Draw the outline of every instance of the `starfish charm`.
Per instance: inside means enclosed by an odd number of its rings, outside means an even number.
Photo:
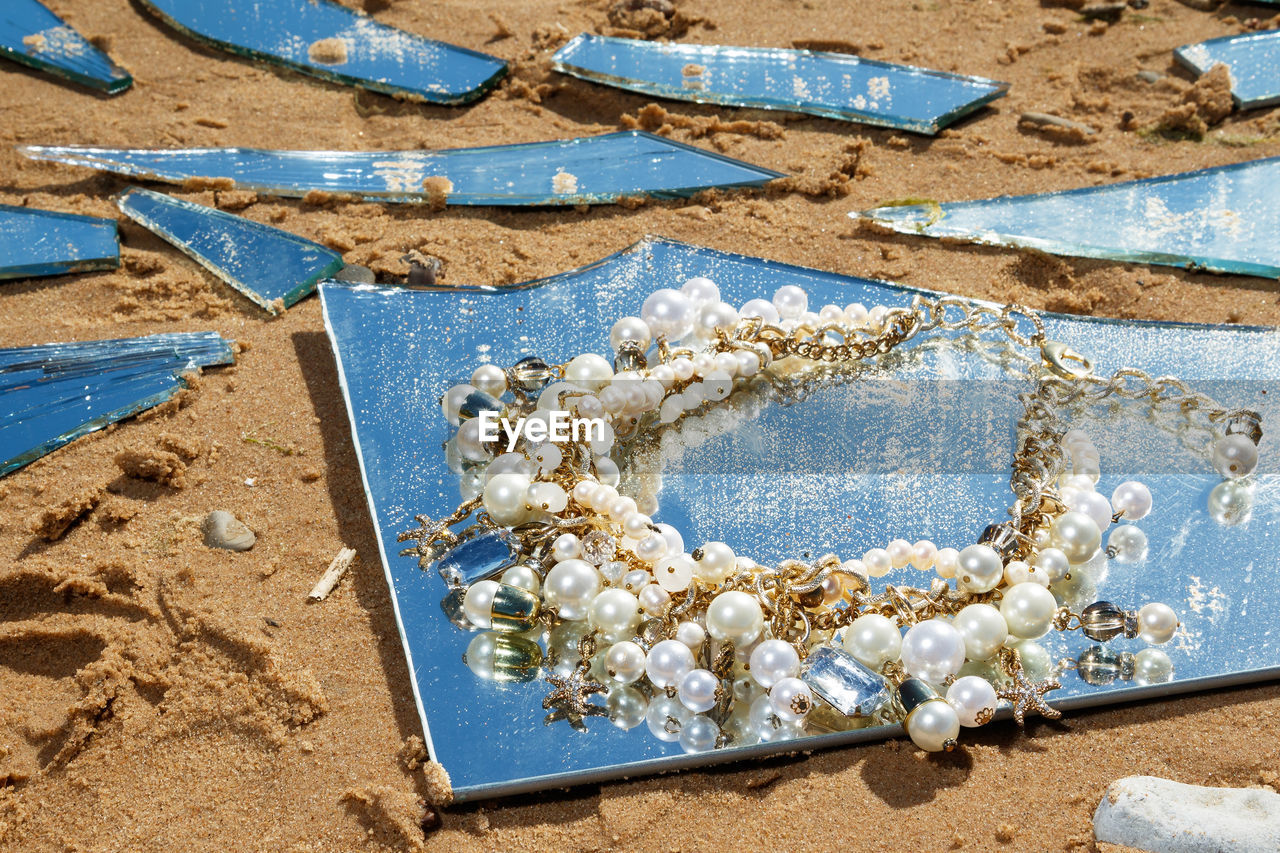
[[[608,687],[589,678],[589,663],[579,664],[568,676],[547,675],[544,679],[556,688],[543,699],[543,709],[555,709],[543,719],[545,726],[566,719],[575,730],[586,731],[584,718],[590,716],[609,716],[608,708],[586,701],[591,694],[608,692]]]
[[[424,568],[439,557],[447,548],[458,544],[460,538],[451,531],[447,520],[436,520],[424,515],[416,515],[415,520],[419,525],[418,529],[405,531],[396,536],[398,542],[413,541],[415,545],[400,552],[400,556],[419,556],[420,564]]]
[[[1044,693],[1061,688],[1061,682],[1052,679],[1040,682],[1031,682],[1019,667],[1013,674],[1013,682],[1011,686],[997,691],[997,696],[1012,703],[1014,717],[1018,725],[1023,725],[1027,712],[1038,713],[1047,718],[1055,719],[1061,717],[1061,712],[1049,706],[1044,700]]]

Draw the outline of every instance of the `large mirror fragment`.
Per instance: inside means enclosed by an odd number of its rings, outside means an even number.
[[[893,205],[849,214],[906,234],[957,238],[980,244],[1029,248],[1056,254],[1145,263],[1276,278],[1280,276],[1280,209],[1273,190],[1280,181],[1280,158],[1271,158],[1189,172],[1096,187],[1021,196],[1004,196],[976,201]]]
[[[230,364],[235,360],[231,342],[214,332],[162,334],[139,338],[48,344],[0,350],[0,476],[15,470],[81,436],[165,402],[187,385],[184,375],[214,365]]]
[[[325,282],[319,288],[428,747],[450,774],[458,798],[472,799],[901,735],[878,678],[836,650],[817,658],[801,674],[819,702],[802,726],[786,721],[753,700],[736,712],[691,712],[659,691],[618,683],[602,668],[580,671],[587,620],[513,631],[476,630],[466,598],[449,581],[511,571],[511,550],[493,540],[419,556],[402,553],[401,531],[437,528],[475,488],[476,467],[464,458],[439,398],[484,362],[508,368],[520,387],[545,381],[545,366],[587,352],[609,352],[613,321],[636,313],[650,292],[698,277],[710,278],[731,306],[771,296],[783,285],[799,285],[817,305],[905,306],[920,291],[651,238],[601,262],[523,286],[424,292]],[[762,563],[856,554],[899,537],[958,547],[977,541],[1010,505],[1009,461],[1027,357],[989,335],[958,335],[909,344],[894,358],[848,373],[812,364],[738,383],[718,407],[697,408],[618,455],[620,493],[661,495],[655,522],[670,524],[684,536],[686,550],[712,539]],[[1262,436],[1263,464],[1249,480],[1227,484],[1203,454],[1203,435],[1155,417],[1140,400],[1094,410],[1085,424],[1100,456],[1099,492],[1109,495],[1123,480],[1142,480],[1154,496],[1154,509],[1137,524],[1108,524],[1115,553],[1081,564],[1051,586],[1055,599],[1077,611],[1102,598],[1134,608],[1156,600],[1171,604],[1182,623],[1172,641],[1158,647],[1111,633],[1110,610],[1094,608],[1085,631],[1054,632],[1017,645],[1024,665],[1036,682],[1056,678],[1062,686],[1045,697],[1056,708],[1086,707],[1274,677],[1280,669],[1280,646],[1265,615],[1280,605],[1280,591],[1267,574],[1280,538],[1274,431]],[[1144,323],[1045,314],[1046,335],[1093,359],[1104,376],[1123,366],[1181,377],[1225,404],[1257,405],[1264,424],[1275,423],[1280,351],[1275,330]],[[628,579],[595,544],[582,540],[583,558],[600,562],[600,576],[623,589]],[[871,580],[878,585],[929,586],[926,574],[906,565]],[[515,621],[526,611],[504,600],[492,612]],[[1029,695],[1015,708],[1002,704],[997,720],[1027,709]]]
[[[326,0],[257,0],[247,3],[224,0],[142,0],[143,5],[176,29],[205,44],[240,55],[283,65],[313,76],[406,99],[445,104],[460,104],[475,100],[491,88],[506,71],[506,62],[479,52],[436,41],[378,23],[367,15]]]
[[[102,52],[37,0],[6,0],[0,12],[0,56],[73,82],[113,95],[124,91],[132,85],[132,77]]]
[[[1218,64],[1226,65],[1230,74],[1232,96],[1242,110],[1270,106],[1280,103],[1280,31],[1272,30],[1254,34],[1222,37],[1180,47],[1174,51],[1175,59],[1198,74],[1205,74]]]
[[[346,194],[373,201],[463,205],[510,206],[604,204],[630,197],[681,198],[709,188],[759,187],[782,174],[638,130],[598,136],[548,142],[425,151],[286,151],[251,149],[208,149],[164,150],[29,146],[20,150],[33,159],[57,161],[140,178],[180,184],[192,178],[226,179],[238,188],[289,197],[301,197],[312,191]]]
[[[119,248],[116,223],[108,219],[0,204],[0,280],[36,277],[116,268],[119,264]]]
[[[931,134],[1006,93],[1008,83],[859,58],[851,55],[787,49],[736,47],[646,41],[581,34],[558,51],[552,63],[557,70],[598,83],[670,99],[797,112]]]

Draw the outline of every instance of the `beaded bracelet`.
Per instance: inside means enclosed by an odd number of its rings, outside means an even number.
[[[714,282],[698,277],[649,295],[638,317],[622,317],[610,330],[614,361],[588,352],[556,365],[531,356],[506,369],[487,363],[441,397],[443,414],[458,430],[445,449],[451,466],[462,475],[463,503],[442,521],[418,516],[418,528],[400,535],[424,566],[434,564],[453,588],[454,622],[482,632],[467,649],[467,665],[493,678],[540,672],[544,656],[529,636],[550,629],[548,722],[606,715],[625,727],[638,724],[639,708],[654,735],[695,750],[727,746],[744,728],[763,738],[794,736],[811,716],[836,714],[856,723],[901,722],[916,745],[930,752],[954,748],[960,728],[986,724],[1004,699],[1020,725],[1027,713],[1060,716],[1043,698],[1059,681],[1031,679],[1024,656],[1048,630],[1078,630],[1100,643],[1121,635],[1163,645],[1180,627],[1172,607],[1152,601],[1134,612],[1100,600],[1076,612],[1059,604],[1049,586],[1100,555],[1123,562],[1142,558],[1147,539],[1137,525],[1109,526],[1143,518],[1152,508],[1151,492],[1140,482],[1123,482],[1108,499],[1094,490],[1100,475],[1098,452],[1084,432],[1070,428],[1062,413],[1109,398],[1147,399],[1213,431],[1212,464],[1227,481],[1246,477],[1258,466],[1259,414],[1225,409],[1177,380],[1127,369],[1099,378],[1088,360],[1047,336],[1038,314],[1021,306],[976,307],[954,297],[914,297],[908,308],[827,305],[811,313],[805,291],[790,285],[736,309],[722,300]],[[764,566],[715,540],[687,552],[680,531],[652,520],[659,506],[652,490],[621,494],[622,472],[612,455],[637,439],[722,403],[753,376],[869,362],[928,332],[980,334],[990,330],[1037,354],[1017,426],[1008,520],[988,526],[975,543],[959,549],[897,539],[848,560],[831,555]],[[1172,672],[1167,654],[1150,647],[1131,657],[1128,668],[1156,681]],[[907,566],[936,574],[927,587],[892,585],[875,594],[870,581]],[[1079,662],[1082,674],[1112,664],[1096,654]],[[985,675],[958,675],[966,661],[990,663]],[[609,693],[607,707],[588,701],[595,693]]]

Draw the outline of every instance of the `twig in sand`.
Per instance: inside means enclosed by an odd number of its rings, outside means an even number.
[[[319,601],[325,600],[332,591],[342,576],[348,569],[356,557],[356,550],[344,547],[337,554],[325,572],[315,585],[309,594],[309,598]]]

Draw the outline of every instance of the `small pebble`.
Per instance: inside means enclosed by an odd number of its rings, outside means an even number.
[[[1280,850],[1280,795],[1268,790],[1207,787],[1186,784],[1151,776],[1133,776],[1114,781],[1103,796],[1093,818],[1095,839],[1099,842],[1124,845],[1153,853],[1252,853]]]
[[[1034,112],[1024,112],[1019,116],[1019,121],[1042,126],[1053,126],[1068,129],[1075,130],[1087,135],[1092,135],[1097,132],[1091,127],[1082,123],[1049,114]]]
[[[1102,20],[1113,23],[1119,20],[1128,5],[1123,2],[1089,4],[1079,9],[1080,16],[1087,20]]]
[[[365,284],[373,284],[376,280],[375,275],[372,270],[368,267],[356,264],[347,264],[332,277],[336,280]]]
[[[218,510],[209,513],[202,524],[204,543],[209,547],[238,551],[245,551],[253,547],[256,541],[256,536],[250,528],[229,512]]]
[[[1162,79],[1164,75],[1157,71],[1144,69],[1137,72],[1138,78],[1148,83],[1153,84]]]

